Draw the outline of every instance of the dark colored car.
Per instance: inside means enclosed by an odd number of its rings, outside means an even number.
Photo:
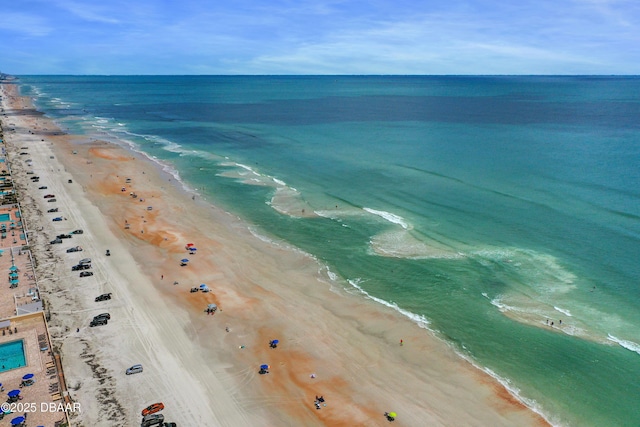
[[[141,427],[163,426],[162,425],[164,421],[164,416],[161,414],[151,414],[143,417],[141,424]]]
[[[60,239],[65,239],[72,238],[72,235],[68,234],[61,234],[56,237]]]
[[[50,209],[46,212],[51,213],[58,212],[58,208],[53,208],[51,209]]]
[[[75,246],[77,247],[73,247],[66,250],[67,253],[77,252],[82,251],[82,248],[79,246]]]
[[[103,319],[110,320],[110,314],[108,313],[101,313],[101,314],[94,316],[93,320]]]
[[[90,323],[89,326],[91,327],[104,325],[108,324],[108,319],[105,318],[97,319],[94,318]]]
[[[61,217],[56,217],[51,220],[55,222],[59,221],[61,221],[64,219]]]
[[[62,243],[62,239],[58,238],[55,239],[51,241],[50,240],[50,244],[60,244]]]
[[[112,294],[110,293],[104,293],[106,294],[99,295],[99,296],[95,298],[95,302],[110,300]]]
[[[54,198],[50,198],[52,199],[48,199],[47,202],[54,202],[58,201]]]
[[[83,234],[83,230],[81,229],[77,229],[79,230],[75,230],[71,232],[69,233],[71,234]]]
[[[42,197],[46,199],[53,198],[56,196],[52,194],[48,194]]]
[[[165,422],[163,425],[163,427],[177,427],[177,424],[174,422]]]
[[[89,264],[77,264],[79,265],[74,265],[71,270],[74,271],[87,270],[91,268],[91,265]]]
[[[93,274],[93,272],[87,271],[82,271],[79,276],[81,277],[85,277],[92,276]]]
[[[46,186],[41,186],[37,189],[43,190],[49,188]]]

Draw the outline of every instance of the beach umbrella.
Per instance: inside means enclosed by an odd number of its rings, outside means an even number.
[[[208,287],[207,286],[206,284],[201,284],[200,287],[200,289],[204,289]]]
[[[17,426],[24,423],[25,422],[25,418],[23,416],[19,416],[14,418],[10,422],[12,426]]]
[[[19,280],[18,279],[14,279],[9,282],[12,284],[18,284],[19,282]]]
[[[278,344],[279,342],[279,340],[275,339],[276,340],[272,340],[271,343],[274,344]]]
[[[189,259],[182,259],[181,262],[186,264],[187,263],[189,262]]]
[[[196,247],[190,247],[187,249],[191,252],[193,252],[197,251],[197,248]]]
[[[398,415],[394,412],[390,412],[388,415],[391,417],[396,418],[397,416]]]
[[[11,271],[16,271],[19,269],[14,265],[13,265],[8,269]]]
[[[10,397],[15,397],[19,395],[20,394],[20,390],[15,389],[10,391],[9,390],[8,395]]]
[[[32,373],[31,373],[24,375],[22,378],[23,380],[27,380],[33,378],[34,376],[34,374]]]
[[[265,364],[261,365],[260,368],[261,370],[265,370],[269,369],[269,365]]]
[[[9,275],[10,279],[15,279],[19,277],[20,276],[16,273],[10,273]]]

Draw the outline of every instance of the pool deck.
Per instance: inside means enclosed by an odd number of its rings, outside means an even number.
[[[15,389],[21,390],[22,399],[12,404],[14,411],[0,419],[0,427],[10,426],[11,419],[27,414],[27,426],[51,426],[70,425],[66,411],[74,405],[69,399],[59,357],[53,351],[45,314],[37,284],[30,251],[25,247],[28,243],[18,204],[13,193],[13,183],[10,176],[3,174],[4,179],[0,181],[0,190],[6,192],[0,196],[0,219],[9,215],[9,220],[0,222],[0,316],[0,344],[23,339],[27,365],[0,373],[0,401],[4,402],[8,391]],[[34,385],[21,387],[22,377],[29,373],[34,374]],[[17,276],[17,281],[12,284],[9,275],[13,271]]]

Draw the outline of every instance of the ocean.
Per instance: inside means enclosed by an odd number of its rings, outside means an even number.
[[[33,97],[38,108],[70,132],[113,141],[147,154],[202,198],[243,218],[259,238],[292,246],[314,256],[322,267],[320,273],[348,289],[358,298],[369,298],[395,309],[452,345],[461,355],[502,382],[524,402],[558,426],[640,426],[640,77],[436,76],[20,76],[21,93]]]

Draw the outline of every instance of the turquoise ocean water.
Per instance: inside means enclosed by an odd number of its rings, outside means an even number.
[[[22,93],[34,97],[37,107],[72,132],[92,135],[129,145],[157,160],[203,197],[246,219],[260,236],[290,243],[315,256],[325,267],[325,272],[362,296],[396,308],[455,346],[458,351],[501,381],[554,424],[565,426],[640,426],[640,77],[234,77],[198,76],[118,77],[22,76],[20,81]]]

